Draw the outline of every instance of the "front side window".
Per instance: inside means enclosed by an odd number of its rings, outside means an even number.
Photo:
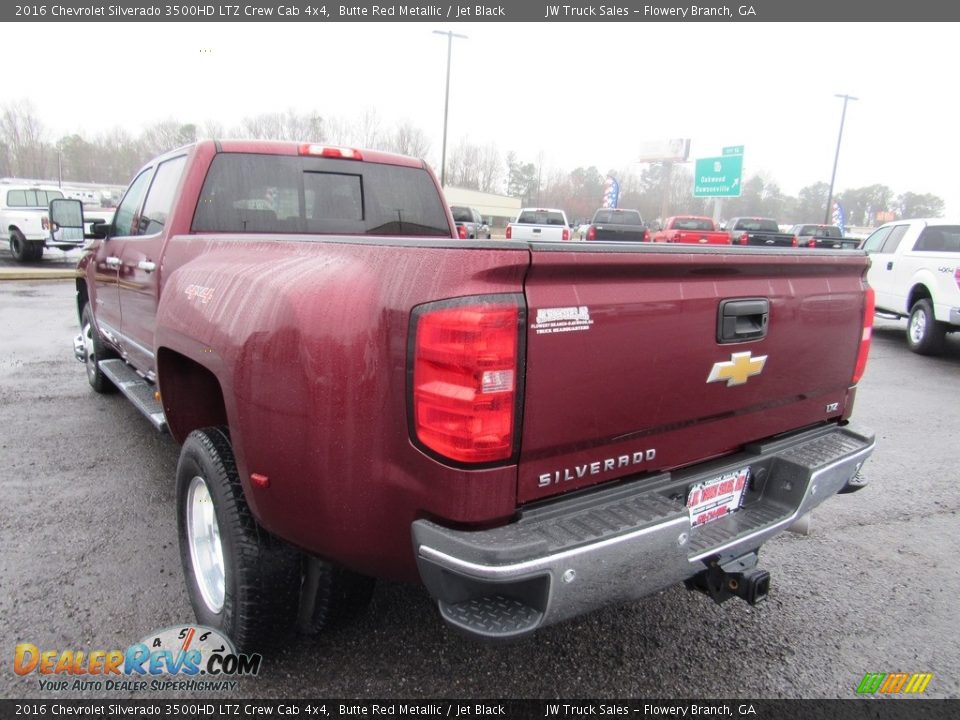
[[[145,235],[159,233],[167,221],[168,216],[173,204],[174,195],[186,163],[186,155],[163,162],[159,166],[151,184],[146,198],[138,227],[138,234]]]
[[[863,248],[867,253],[878,252],[883,245],[884,242],[891,232],[893,228],[891,227],[882,227],[870,235],[864,243]]]
[[[139,207],[152,172],[149,168],[136,177],[129,187],[114,216],[114,236],[125,236],[136,235],[139,222]]]

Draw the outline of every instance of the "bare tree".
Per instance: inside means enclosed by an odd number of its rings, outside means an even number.
[[[356,129],[355,137],[357,145],[366,148],[376,148],[380,146],[382,140],[381,123],[377,111],[373,108],[367,108],[361,117]]]
[[[168,119],[152,125],[145,129],[140,138],[141,145],[148,156],[152,156],[164,153],[182,146],[196,141],[196,126],[192,124],[182,124],[172,119]]]
[[[456,187],[481,190],[484,178],[482,170],[482,159],[483,151],[480,147],[469,142],[469,139],[464,138],[460,140],[448,155],[446,173],[449,184]]]
[[[122,184],[128,182],[142,165],[150,159],[150,153],[145,150],[140,142],[134,138],[126,131],[120,128],[115,129],[98,135],[94,142],[98,160],[96,172],[97,182],[102,182]]]
[[[217,138],[217,139],[226,137],[226,133],[224,125],[220,122],[215,120],[208,120],[203,124],[202,133],[203,136],[209,138]]]
[[[324,120],[317,112],[311,112],[300,114],[293,110],[289,110],[285,112],[273,113],[264,113],[243,119],[239,128],[234,131],[235,136],[246,138],[285,140],[303,142],[321,142],[325,141]]]
[[[390,151],[414,157],[423,158],[427,155],[430,149],[430,142],[425,133],[421,128],[415,126],[409,121],[404,121],[396,129],[385,146]]]
[[[484,192],[498,193],[502,192],[505,173],[505,165],[495,144],[491,143],[478,149],[477,157],[478,173],[478,189]]]
[[[54,151],[45,140],[45,129],[34,113],[32,104],[28,101],[21,101],[15,104],[11,103],[4,106],[0,120],[0,141],[6,148],[7,163],[11,174],[23,177],[45,178],[49,170],[48,163]]]

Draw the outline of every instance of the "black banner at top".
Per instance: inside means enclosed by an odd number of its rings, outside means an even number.
[[[555,2],[551,0],[504,0],[500,3],[429,0],[418,2],[390,0],[343,0],[335,3],[322,0],[244,0],[234,3],[212,0],[193,2],[153,2],[145,0],[36,0],[32,2],[16,2],[0,6],[0,20],[7,22],[118,22],[124,21],[193,22],[445,22],[632,22],[773,22],[828,21],[859,23],[877,22],[948,21],[960,19],[960,5],[939,0],[753,0],[683,2],[676,0],[631,0],[627,2]]]

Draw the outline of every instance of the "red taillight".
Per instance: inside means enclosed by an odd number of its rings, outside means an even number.
[[[596,230],[595,226],[591,225],[588,228],[586,238],[588,241],[592,241],[596,240]]]
[[[306,143],[300,145],[298,149],[300,155],[307,155],[346,159],[363,160],[362,155],[359,150],[351,148],[328,146]]]
[[[569,228],[565,227],[564,226],[562,233],[562,239],[563,241],[567,241],[570,239],[570,235]]]
[[[815,248],[816,246],[816,240],[814,239],[810,239],[812,240],[808,241],[807,246],[810,248]]]
[[[795,235],[792,239],[792,246],[794,247],[798,247],[799,245],[798,237],[796,236]]]
[[[954,279],[959,289],[960,287],[960,266],[958,266],[955,270]]]
[[[865,293],[865,298],[863,324],[862,334],[854,372],[852,380],[852,384],[856,385],[863,376],[866,366],[871,342],[873,321],[875,309],[875,293],[872,287],[867,287]]]
[[[512,226],[508,224],[506,227],[505,232],[505,238],[508,239],[508,240],[512,238]]]
[[[466,227],[463,225],[459,225],[457,228],[459,238],[464,240],[468,239]]]
[[[50,226],[49,225],[49,220],[47,216],[42,216],[41,219],[42,230],[49,230]]]
[[[488,302],[478,299],[470,304],[451,305],[444,303],[419,309],[415,319],[413,356],[412,425],[416,440],[426,448],[446,458],[463,463],[485,463],[508,460],[514,453],[514,438],[520,346],[520,307],[517,300]]]
[[[644,229],[643,240],[643,241],[648,242],[651,240],[649,229]]]
[[[747,245],[748,243],[748,237],[746,234],[742,234],[739,238],[738,240],[739,244],[743,245]]]

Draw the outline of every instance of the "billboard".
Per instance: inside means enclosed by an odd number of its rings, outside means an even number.
[[[677,138],[668,140],[641,142],[638,161],[642,163],[663,162],[685,162],[688,158],[690,146],[690,139]]]

